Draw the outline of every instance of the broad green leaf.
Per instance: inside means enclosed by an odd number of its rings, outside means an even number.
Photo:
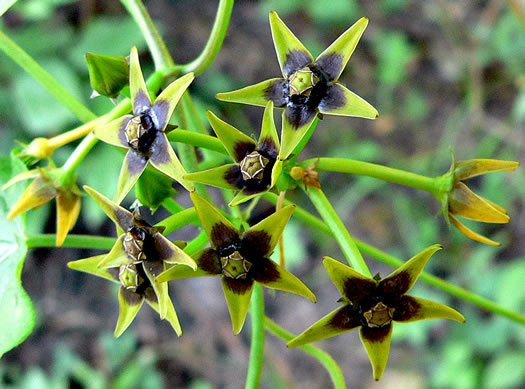
[[[2,317],[2,330],[0,334],[0,356],[22,342],[32,332],[35,322],[35,316],[31,300],[22,287],[20,278],[27,251],[25,240],[23,219],[18,217],[8,222],[6,217],[9,210],[24,190],[25,183],[18,183],[0,193],[0,230],[2,234],[0,241],[0,317]],[[14,158],[0,158],[0,185],[4,184],[13,176],[24,171],[25,167],[19,160]]]

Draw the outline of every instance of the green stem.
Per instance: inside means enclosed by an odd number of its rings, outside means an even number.
[[[167,235],[172,232],[184,226],[189,224],[193,224],[198,225],[199,221],[197,213],[193,207],[179,212],[167,218],[160,222],[155,226],[160,227],[165,227],[164,235]]]
[[[368,176],[380,179],[386,181],[411,187],[429,192],[436,195],[439,191],[437,186],[437,182],[435,178],[424,176],[401,170],[377,164],[366,162],[340,158],[313,158],[300,162],[298,165],[304,168],[312,164],[316,164],[315,170],[322,171],[328,171],[346,173]]]
[[[122,3],[138,25],[145,39],[152,56],[156,70],[166,69],[174,66],[173,60],[164,42],[142,2],[141,0],[121,0]]]
[[[218,138],[212,136],[194,132],[189,130],[179,129],[175,129],[168,134],[168,139],[173,142],[182,143],[204,148],[215,151],[219,153],[227,155],[227,152],[223,145]]]
[[[262,287],[257,283],[254,288],[251,300],[250,312],[251,322],[251,342],[249,362],[245,387],[247,389],[255,389],[259,388],[260,379],[264,358],[264,347],[265,337],[264,324],[265,320],[264,313],[264,297]]]
[[[297,159],[310,139],[314,132],[317,126],[319,120],[316,116],[314,120],[303,137],[294,149],[292,153],[293,157],[291,158],[289,162],[289,166],[294,166]]]
[[[308,187],[306,193],[325,222],[329,227],[340,246],[346,258],[351,266],[357,271],[366,276],[372,277],[372,276],[354,240],[339,217],[329,201],[320,188]]]
[[[346,389],[346,386],[344,376],[339,366],[329,354],[318,348],[309,344],[301,346],[297,348],[316,358],[327,370],[334,385],[334,389]],[[294,338],[295,336],[278,325],[266,316],[264,321],[266,329],[271,333],[287,342]]]
[[[209,239],[205,231],[205,230],[202,229],[198,235],[192,240],[191,240],[188,244],[184,249],[184,250],[187,254],[192,255],[199,251],[205,247],[209,240]]]
[[[13,41],[6,36],[1,30],[0,32],[0,49],[5,53],[36,80],[52,95],[58,100],[76,116],[81,122],[86,123],[98,117],[87,108],[75,97],[69,92],[52,76],[44,69],[29,55]],[[26,92],[31,94],[31,91]]]
[[[420,275],[419,279],[426,283],[435,287],[449,294],[481,308],[508,318],[525,326],[525,316],[497,304],[487,299],[458,286],[450,283],[430,274],[424,272]],[[362,252],[370,256],[383,263],[396,268],[402,265],[405,262],[400,259],[388,254],[381,250],[359,240],[355,239],[355,243]],[[294,212],[294,217],[313,227],[317,230],[332,236],[334,235],[328,225],[318,218],[302,208],[297,206]],[[262,195],[272,203],[276,204],[278,196],[272,193]],[[284,205],[294,204],[291,201],[285,199]]]
[[[62,246],[61,247],[89,249],[111,250],[115,243],[116,239],[108,237],[84,235],[73,235],[69,234],[66,238]],[[56,247],[56,234],[37,234],[35,235],[30,235],[26,236],[26,244],[28,248],[52,247]]]
[[[218,7],[213,27],[207,42],[204,48],[198,57],[189,63],[183,65],[179,65],[173,68],[172,71],[177,72],[184,73],[194,72],[196,76],[203,73],[213,62],[221,47],[224,40],[231,16],[234,0],[221,0]]]
[[[175,214],[180,212],[184,210],[184,208],[177,203],[174,199],[174,198],[171,197],[166,199],[162,202],[162,206],[170,212],[170,213]]]

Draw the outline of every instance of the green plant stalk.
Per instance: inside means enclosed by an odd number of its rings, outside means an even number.
[[[170,213],[175,214],[184,210],[184,208],[177,203],[172,197],[169,197],[162,202],[162,206],[170,212]]]
[[[167,218],[160,222],[155,226],[160,227],[165,227],[164,235],[167,235],[176,230],[186,225],[190,224],[199,225],[200,222],[198,218],[196,210],[192,207],[179,212]]]
[[[188,244],[184,249],[184,250],[187,254],[192,255],[201,250],[207,245],[209,240],[207,235],[205,231],[201,230],[199,234],[192,240],[188,243]]]
[[[401,170],[392,168],[382,165],[366,162],[341,158],[326,158],[322,157],[309,159],[301,162],[298,165],[304,168],[312,164],[316,164],[315,170],[322,171],[328,171],[355,174],[367,176],[398,184],[411,187],[429,192],[437,196],[439,190],[437,181],[435,178],[424,176]]]
[[[157,71],[163,70],[174,66],[173,60],[163,40],[141,0],[121,0],[122,3],[138,25],[145,39],[151,54]]]
[[[0,30],[0,49],[28,73],[37,81],[52,95],[59,101],[74,115],[82,122],[85,123],[97,119],[97,116],[87,108],[74,96],[68,91],[52,76],[21,48]]]
[[[196,76],[202,74],[213,62],[221,48],[227,31],[233,7],[234,0],[221,0],[218,7],[213,27],[207,42],[204,48],[198,57],[189,63],[182,65],[178,65],[171,69],[172,72],[186,74],[184,73],[194,72]]]
[[[458,286],[450,283],[428,273],[422,272],[419,279],[425,283],[435,287],[451,295],[488,311],[508,318],[522,325],[525,325],[525,316],[504,307],[487,299]],[[355,243],[362,252],[385,264],[396,268],[402,265],[404,261],[389,254],[362,241],[355,239]],[[320,219],[298,206],[297,205],[293,215],[303,222],[328,235],[334,236],[330,228]],[[278,196],[272,193],[267,193],[263,196],[273,204],[276,204]],[[284,199],[284,205],[294,204],[291,201]]]
[[[292,157],[289,162],[288,165],[290,166],[294,166],[297,160],[297,159],[312,136],[317,126],[319,119],[320,118],[316,117],[312,123],[305,134],[294,149],[292,153]]]
[[[176,129],[168,133],[168,139],[173,142],[182,143],[204,148],[223,154],[228,155],[226,150],[223,145],[218,138],[212,136],[194,132],[189,130],[181,129]]]
[[[262,288],[259,284],[255,284],[250,304],[251,330],[251,341],[249,363],[245,387],[247,389],[258,389],[264,358],[264,349],[265,335],[264,324],[265,320],[264,311],[264,297]]]
[[[297,347],[297,348],[314,357],[326,368],[334,385],[334,389],[346,389],[346,386],[344,376],[338,364],[329,354],[318,348],[309,344],[307,345]],[[266,316],[264,322],[266,329],[271,333],[287,342],[294,338],[295,336],[278,325]]]
[[[84,235],[75,235],[69,234],[61,247],[89,249],[111,250],[116,241],[116,238],[98,236]],[[26,244],[28,248],[52,247],[56,247],[56,234],[36,234],[26,236]]]
[[[357,271],[366,276],[371,277],[372,276],[354,240],[339,217],[329,201],[320,188],[308,187],[305,192],[325,222],[333,233],[335,238],[339,244],[343,253],[351,266]]]

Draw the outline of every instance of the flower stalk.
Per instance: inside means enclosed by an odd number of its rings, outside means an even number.
[[[259,285],[255,285],[250,306],[251,328],[251,341],[249,363],[245,387],[247,389],[258,389],[260,380],[264,357],[264,344],[265,338],[264,323],[265,319],[264,314],[264,297],[262,287]]]

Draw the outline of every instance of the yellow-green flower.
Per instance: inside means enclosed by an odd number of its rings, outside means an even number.
[[[204,249],[194,256],[198,269],[194,272],[182,266],[174,266],[158,277],[156,282],[162,282],[182,278],[206,276],[221,276],[223,289],[231,316],[234,335],[238,334],[242,329],[247,313],[255,281],[266,287],[294,293],[306,297],[315,303],[316,297],[299,279],[280,266],[273,262],[269,257],[277,244],[282,233],[295,207],[288,206],[273,214],[242,233],[217,209],[193,191],[191,196],[203,227],[210,240],[211,248]]]
[[[405,295],[413,286],[429,259],[442,246],[434,245],[416,255],[384,279],[378,277],[370,278],[366,277],[347,266],[329,257],[325,257],[324,264],[332,280],[343,296],[339,301],[344,305],[327,315],[288,343],[288,347],[294,347],[334,336],[360,327],[360,338],[368,354],[373,370],[373,375],[376,380],[380,379],[385,369],[389,353],[393,325],[393,321],[402,322],[408,322],[438,318],[452,319],[462,323],[466,321],[462,315],[453,309],[442,304],[424,299]]]
[[[302,138],[317,115],[327,114],[360,117],[374,119],[379,116],[377,110],[366,101],[343,86],[338,80],[356,46],[368,23],[368,19],[362,18],[347,30],[323,52],[315,59],[305,47],[283,22],[274,11],[269,16],[273,40],[283,77],[270,79],[242,89],[216,95],[219,100],[263,106],[269,101],[273,101],[276,107],[284,108],[280,158],[286,160]]]
[[[140,67],[137,49],[133,46],[130,57],[130,90],[133,109],[133,114],[126,115],[94,130],[95,135],[105,142],[128,149],[121,172],[115,196],[115,202],[120,203],[136,182],[149,162],[157,169],[177,181],[188,190],[193,190],[193,184],[183,179],[186,172],[174,152],[166,136],[166,130],[168,122],[178,101],[194,78],[193,73],[186,74],[173,82],[165,88],[152,105]]]

